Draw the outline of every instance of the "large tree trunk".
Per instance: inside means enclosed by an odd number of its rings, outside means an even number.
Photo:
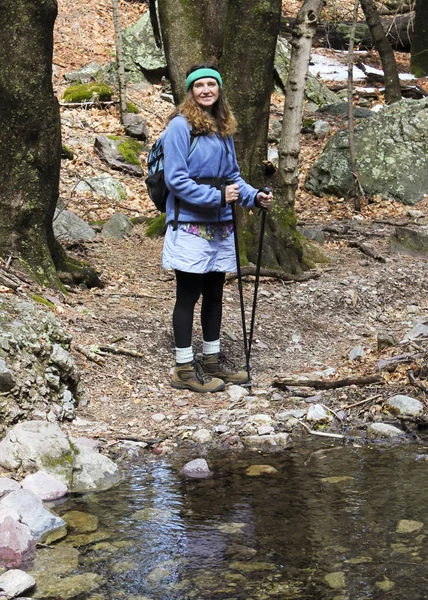
[[[361,6],[365,15],[372,37],[374,44],[379,53],[382,62],[385,78],[385,100],[387,104],[393,103],[398,101],[402,98],[397,66],[392,48],[386,37],[374,0],[361,0]]]
[[[80,266],[67,259],[62,248],[54,238],[52,222],[58,197],[61,153],[61,135],[59,106],[52,87],[53,28],[57,12],[57,0],[1,0],[0,6],[0,162],[2,166],[0,173],[0,257],[10,257],[19,262],[20,267],[44,285],[55,287],[61,285],[55,269],[80,271]]]
[[[414,35],[411,48],[411,72],[417,77],[423,77],[428,76],[428,0],[416,0],[416,11]]]

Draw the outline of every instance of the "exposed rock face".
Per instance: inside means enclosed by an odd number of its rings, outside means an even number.
[[[423,198],[428,188],[428,97],[421,100],[406,100],[396,103],[376,114],[366,122],[356,127],[355,134],[356,158],[360,182],[366,194],[380,196],[407,204],[415,204]],[[350,166],[348,130],[341,130],[331,139],[321,156],[312,167],[305,186],[317,195],[334,194],[340,197],[348,194],[352,186],[352,175]]]
[[[153,30],[150,21],[149,10],[135,24],[125,29],[123,36],[123,49],[125,65],[126,70],[130,79],[135,80],[143,79],[153,73],[158,74],[166,72],[166,61],[162,47],[157,49],[153,34]]]

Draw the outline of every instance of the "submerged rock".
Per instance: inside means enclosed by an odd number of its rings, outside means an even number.
[[[248,467],[245,473],[249,476],[256,477],[254,476],[271,475],[277,473],[278,471],[276,468],[270,465],[250,465],[252,466]]]
[[[211,472],[205,459],[199,458],[186,463],[182,469],[181,473],[187,477],[196,478],[204,478],[210,476]]]

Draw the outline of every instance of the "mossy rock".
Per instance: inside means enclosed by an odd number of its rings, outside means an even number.
[[[161,215],[151,220],[151,221],[146,230],[145,235],[151,239],[156,239],[154,238],[160,237],[164,235],[166,230],[166,214],[161,214]]]
[[[117,147],[118,152],[120,153],[124,160],[131,164],[140,166],[139,156],[143,151],[143,145],[139,142],[133,139],[125,139],[127,140],[120,141]],[[120,136],[110,135],[112,136],[107,136],[108,138],[116,141],[121,140]]]
[[[111,87],[105,84],[95,83],[88,83],[86,84],[78,84],[71,86],[65,90],[63,97],[65,102],[80,103],[87,101],[110,101],[115,91]]]
[[[132,102],[128,102],[127,105],[127,112],[133,114],[137,114],[140,112],[138,107],[133,103]]]

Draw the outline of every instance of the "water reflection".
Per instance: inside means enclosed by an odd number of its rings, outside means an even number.
[[[103,539],[80,541],[80,572],[97,572],[104,576],[105,586],[81,598],[176,600],[198,599],[261,600],[273,598],[308,600],[355,600],[385,598],[419,600],[426,599],[425,582],[428,577],[426,529],[427,483],[428,462],[416,458],[424,449],[407,446],[392,448],[315,447],[299,446],[280,454],[215,455],[207,458],[214,475],[204,480],[183,479],[180,475],[181,466],[189,457],[168,463],[155,458],[130,470],[126,483],[114,490],[69,501],[57,511],[62,514],[70,509],[97,514]],[[277,473],[256,477],[245,475],[250,464],[267,464],[277,468]]]

